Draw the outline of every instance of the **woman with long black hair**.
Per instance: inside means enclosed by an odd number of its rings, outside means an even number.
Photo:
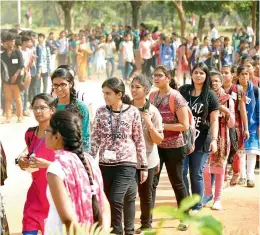
[[[77,115],[65,110],[55,112],[50,121],[50,125],[45,129],[46,137],[46,147],[55,151],[55,161],[49,167],[47,171],[48,188],[47,189],[47,197],[50,204],[49,212],[45,224],[45,235],[61,232],[63,224],[65,225],[67,234],[72,226],[75,231],[77,224],[88,224],[92,225],[95,223],[109,230],[110,212],[107,206],[106,199],[103,190],[103,183],[101,173],[99,167],[91,156],[84,152],[82,139],[81,122]]]
[[[107,79],[102,85],[102,88],[106,105],[98,109],[94,121],[91,146],[91,155],[95,157],[99,151],[99,164],[102,174],[104,182],[104,191],[110,203],[111,209],[111,221],[112,233],[123,235],[122,222],[122,215],[123,207],[127,205],[128,216],[129,223],[125,226],[125,234],[129,235],[134,233],[135,204],[137,189],[137,185],[133,183],[135,180],[137,165],[140,170],[140,183],[145,182],[147,177],[147,163],[145,143],[143,135],[141,119],[138,109],[130,105],[131,101],[125,93],[125,87],[123,81],[115,77]],[[131,192],[127,191],[132,184]],[[124,200],[129,202],[124,206]]]
[[[82,121],[82,135],[83,141],[84,151],[88,152],[90,147],[90,123],[89,112],[88,108],[84,103],[77,99],[77,95],[74,86],[74,77],[70,70],[65,68],[59,68],[54,71],[51,77],[52,83],[52,87],[57,96],[56,103],[56,110],[65,110],[73,112],[78,114]]]
[[[184,148],[186,144],[183,137],[182,132],[188,130],[189,124],[188,108],[187,103],[177,89],[177,84],[173,77],[170,69],[162,65],[160,65],[155,68],[153,75],[153,81],[158,90],[151,93],[150,97],[150,101],[159,111],[162,117],[163,123],[163,128],[164,140],[158,145],[158,149],[160,160],[160,172],[154,177],[153,188],[153,208],[155,203],[156,189],[159,183],[160,175],[164,163],[165,164],[169,179],[175,194],[178,207],[183,199],[188,196],[186,188],[183,179],[184,152]],[[181,223],[177,228],[184,231],[189,228],[186,224]]]
[[[44,221],[48,215],[49,205],[46,195],[47,182],[46,177],[46,171],[49,166],[54,160],[54,152],[46,147],[45,142],[45,130],[49,125],[50,120],[55,110],[54,98],[48,94],[42,93],[35,96],[32,101],[31,106],[35,118],[38,123],[36,127],[31,127],[26,131],[25,136],[26,148],[17,160],[17,162],[20,168],[31,173],[32,179],[32,184],[28,190],[23,212],[22,231],[23,235],[37,235],[40,230],[44,235]]]
[[[186,100],[192,112],[196,125],[197,137],[195,143],[195,151],[185,157],[183,177],[185,182],[187,191],[189,192],[189,185],[187,177],[188,169],[190,170],[190,178],[192,194],[199,194],[202,200],[204,193],[203,171],[210,152],[215,153],[217,150],[218,126],[219,104],[217,96],[210,88],[210,76],[208,67],[203,63],[200,62],[195,65],[192,71],[192,84],[180,86],[180,92]],[[192,207],[193,213],[197,213],[202,207],[202,203],[200,202]]]

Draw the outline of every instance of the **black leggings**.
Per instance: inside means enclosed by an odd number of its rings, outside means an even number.
[[[160,159],[160,172],[156,175],[154,176],[153,187],[153,207],[154,207],[156,195],[156,189],[159,183],[160,175],[164,162],[165,164],[169,179],[175,194],[178,206],[179,208],[181,200],[188,196],[188,195],[184,182],[183,178],[184,156],[185,158],[184,151],[184,147],[168,149],[159,148],[158,146],[158,150]]]

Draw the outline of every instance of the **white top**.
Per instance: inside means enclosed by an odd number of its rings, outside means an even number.
[[[131,41],[127,41],[129,42],[126,42],[123,44],[125,48],[125,58],[127,62],[133,62],[134,58],[133,47],[133,42]]]
[[[112,51],[116,48],[115,43],[116,42],[109,42],[104,44],[105,56],[107,58],[113,58],[114,56],[114,51]]]
[[[68,41],[66,37],[58,39],[59,44],[58,53],[59,54],[65,54],[67,52],[68,48]]]
[[[176,52],[177,50],[181,44],[181,42],[178,38],[177,40],[173,41],[173,43],[172,43],[175,49]]]
[[[249,42],[252,42],[252,36],[254,36],[254,33],[252,28],[248,26],[247,29],[247,33],[249,37],[248,41],[249,39]]]
[[[46,191],[48,201],[50,206],[49,209],[49,211],[47,219],[45,221],[45,234],[43,235],[62,234],[62,226],[63,224],[58,213],[55,205],[50,191],[49,186],[47,186],[47,193]],[[48,168],[47,173],[49,172],[54,174],[61,178],[64,182],[65,176],[65,174],[60,163],[56,161],[53,161]],[[58,231],[59,231],[59,233],[55,232]]]
[[[207,46],[205,46],[201,48],[199,52],[199,61],[197,62],[205,62],[207,59],[208,53],[209,55],[209,50]]]
[[[28,48],[25,49],[27,50],[22,50],[21,48],[21,52],[23,57],[24,65],[24,67],[27,68],[30,62],[30,61],[32,54],[32,50]]]
[[[211,31],[210,38],[210,40],[215,39],[219,38],[218,37],[218,30],[215,28],[214,27]]]
[[[145,140],[146,148],[146,154],[147,158],[148,168],[149,169],[156,167],[159,163],[160,162],[157,145],[154,143],[153,142],[149,132],[149,130],[144,121],[142,119],[143,135]],[[162,118],[160,113],[156,107],[152,104],[150,104],[149,109],[149,114],[151,118],[151,120],[155,129],[161,133],[163,133],[163,131]]]

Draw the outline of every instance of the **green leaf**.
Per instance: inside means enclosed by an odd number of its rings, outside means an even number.
[[[184,198],[181,202],[180,205],[179,210],[184,212],[185,211],[189,210],[190,208],[199,202],[200,202],[200,196],[195,194],[189,197]]]

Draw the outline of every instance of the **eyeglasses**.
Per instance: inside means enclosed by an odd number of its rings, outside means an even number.
[[[156,77],[161,78],[165,75],[163,74],[153,74],[153,77],[156,78]]]
[[[63,83],[59,84],[54,84],[53,83],[52,88],[56,90],[60,87],[61,89],[65,89],[68,85],[68,83]]]
[[[52,133],[52,130],[46,129],[44,130],[45,136],[48,132],[51,133]]]
[[[38,106],[40,107],[35,106],[35,107],[30,108],[34,111],[32,112],[39,112],[37,111],[42,112],[43,112],[48,109],[49,109],[49,107],[43,106]]]

